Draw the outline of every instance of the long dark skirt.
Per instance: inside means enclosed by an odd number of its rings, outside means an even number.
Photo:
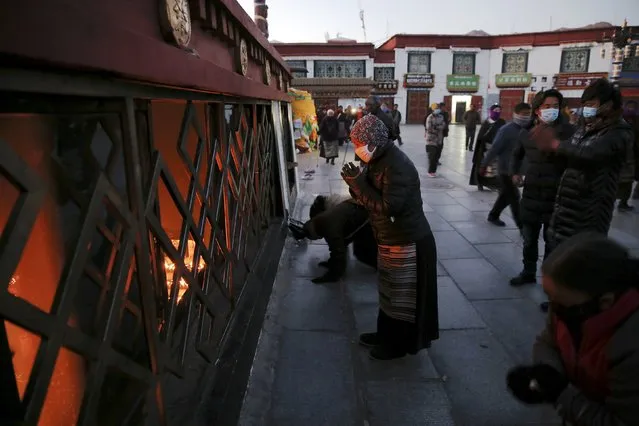
[[[479,175],[479,170],[482,162],[484,158],[485,151],[486,151],[484,143],[478,141],[473,154],[472,166],[469,181],[469,185],[476,186],[482,186],[489,187],[494,189],[499,188],[500,185],[498,177],[497,175],[491,177],[483,176]]]
[[[437,257],[434,236],[431,234],[411,245],[399,246],[380,246],[378,260],[380,309],[377,324],[377,331],[383,345],[397,349],[401,348],[412,354],[430,346],[431,341],[438,339],[439,334],[437,290]]]

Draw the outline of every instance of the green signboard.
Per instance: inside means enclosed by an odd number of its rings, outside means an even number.
[[[532,74],[528,73],[506,73],[502,74],[497,74],[495,78],[495,83],[497,87],[527,87],[531,84],[532,80]]]
[[[447,76],[446,81],[447,89],[451,92],[476,92],[479,87],[479,75],[457,75],[451,74]]]

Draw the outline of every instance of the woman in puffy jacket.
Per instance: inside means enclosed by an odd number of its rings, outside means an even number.
[[[508,387],[515,397],[528,404],[552,404],[566,425],[577,426],[638,426],[639,420],[639,259],[631,258],[624,247],[600,234],[586,233],[567,240],[548,256],[542,267],[544,289],[550,298],[550,311],[547,325],[533,347],[533,365],[515,367],[507,376]]]
[[[633,142],[633,133],[631,128],[622,118],[622,103],[620,91],[605,79],[599,79],[590,84],[584,91],[581,100],[583,104],[582,118],[576,131],[569,140],[559,141],[550,129],[539,126],[531,132],[531,138],[536,141],[540,150],[554,151],[565,160],[566,166],[559,183],[554,209],[549,228],[548,238],[553,247],[570,237],[583,232],[596,232],[607,235],[611,223],[621,170],[626,160],[626,147]]]
[[[423,211],[419,176],[412,160],[389,139],[387,126],[372,113],[355,123],[351,132],[351,140],[355,147],[355,152],[365,165],[362,170],[351,162],[343,167],[342,176],[355,200],[369,212],[370,221],[378,246],[378,276],[379,308],[376,332],[361,334],[359,343],[371,348],[370,357],[377,360],[389,360],[416,353],[421,349],[429,346],[431,341],[438,338],[436,244],[428,222]]]

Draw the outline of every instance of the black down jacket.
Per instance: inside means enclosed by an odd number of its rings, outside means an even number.
[[[565,167],[565,160],[554,153],[540,151],[535,142],[526,137],[521,139],[521,143],[513,151],[513,156],[511,162],[511,175],[518,175],[525,174],[525,181],[521,201],[520,218],[523,223],[549,223],[554,207],[558,184]],[[553,126],[559,140],[566,140],[572,137],[575,131],[575,127],[559,119]],[[524,157],[527,164],[525,170],[521,170]]]
[[[612,218],[621,169],[626,157],[626,147],[633,137],[632,129],[624,120],[620,119],[607,127],[587,132],[582,125],[570,140],[561,141],[557,153],[566,159],[567,165],[559,184],[554,211],[550,224],[549,235],[553,244],[558,244],[570,237],[583,232],[595,232],[607,234]]]
[[[411,160],[397,147],[393,144],[389,144],[378,158],[374,158],[364,169],[365,182],[361,185],[352,186],[351,191],[355,199],[369,211],[371,224],[378,244],[387,245],[400,245],[418,241],[431,233],[430,226],[424,214],[420,189],[420,179],[417,171]]]

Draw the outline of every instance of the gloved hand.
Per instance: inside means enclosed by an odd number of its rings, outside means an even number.
[[[360,168],[353,163],[354,162],[349,162],[342,167],[341,175],[345,182],[350,186],[355,184],[356,180],[362,176]]]
[[[329,260],[325,260],[327,261],[322,261],[318,263],[318,266],[322,267],[327,268],[330,266]]]
[[[507,374],[507,384],[509,389],[517,399],[525,403],[532,404],[548,403],[555,404],[559,396],[567,386],[569,382],[561,373],[552,367],[546,364],[538,364],[531,366],[520,366],[513,369]]]
[[[311,281],[316,284],[326,283],[330,283],[339,281],[339,277],[329,272],[328,272],[322,276],[314,278]]]
[[[569,383],[568,379],[561,373],[554,368],[546,364],[538,364],[533,367],[533,378],[537,383],[543,396],[545,401],[554,405],[561,394],[565,390]]]

